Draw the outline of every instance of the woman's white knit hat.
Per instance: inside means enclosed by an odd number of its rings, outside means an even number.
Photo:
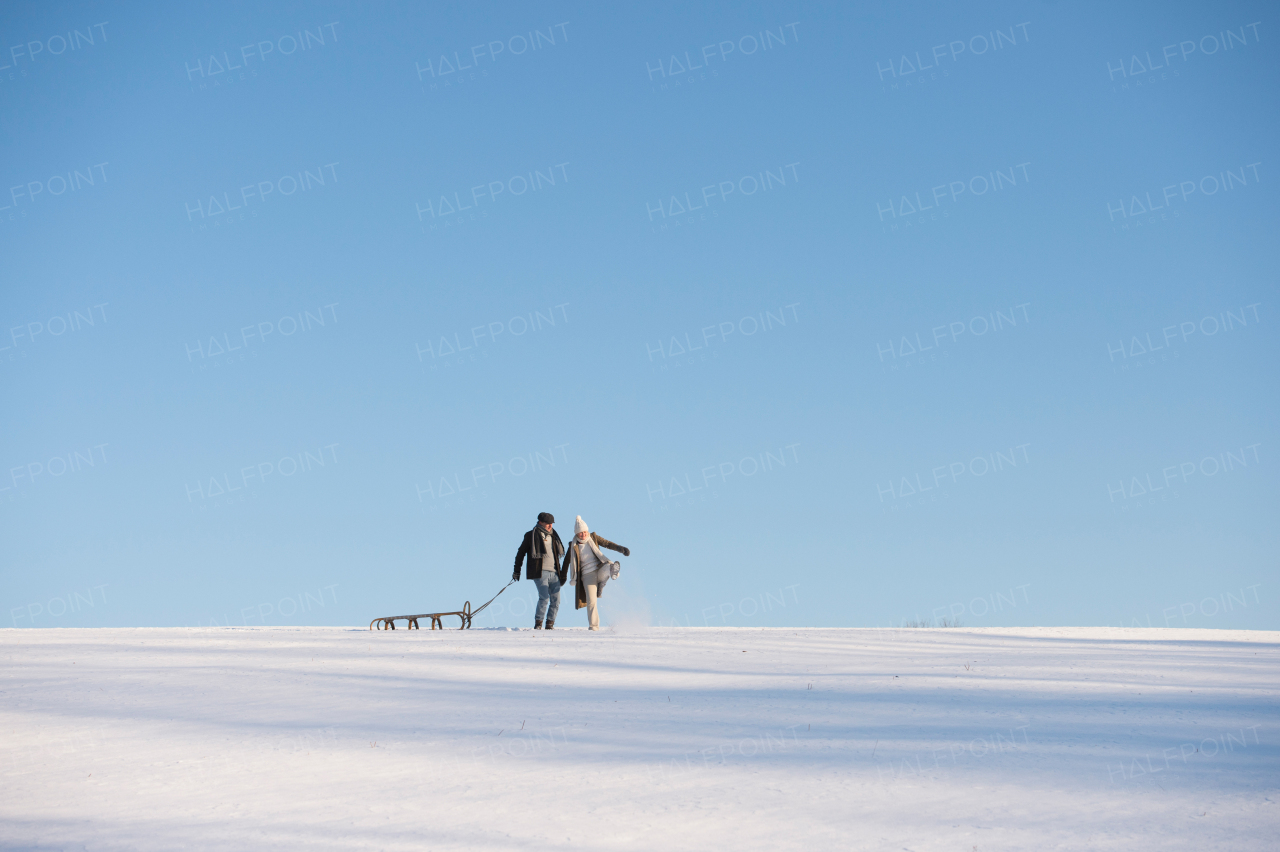
[[[576,517],[574,528],[575,535],[581,532],[588,532],[588,528],[587,525],[580,515]]]

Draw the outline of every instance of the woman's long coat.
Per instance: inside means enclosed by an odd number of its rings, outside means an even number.
[[[576,536],[571,541],[566,549],[564,560],[564,569],[570,572],[576,579],[575,609],[581,609],[587,606],[587,600],[584,586],[578,566],[577,547],[578,542]],[[598,547],[619,552],[628,557],[630,553],[629,548],[614,543],[593,532],[589,534]],[[598,595],[602,595],[602,590],[598,590]]]

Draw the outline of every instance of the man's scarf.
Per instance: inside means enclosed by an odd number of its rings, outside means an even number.
[[[543,549],[543,539],[544,531],[539,523],[533,530],[532,535],[533,539],[531,553],[531,558],[541,561],[546,552]],[[559,541],[558,533],[553,530],[548,533],[544,533],[551,538],[552,544],[552,554],[554,559],[555,546]]]

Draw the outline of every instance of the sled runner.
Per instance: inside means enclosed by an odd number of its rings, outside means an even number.
[[[459,629],[469,629],[472,625],[472,619],[486,608],[514,582],[514,579],[505,586],[487,602],[472,611],[470,601],[465,602],[462,610],[458,611],[394,616],[375,618],[370,624],[369,630],[375,629],[374,625],[378,625],[377,629],[386,630],[396,630],[396,620],[407,620],[406,629],[420,629],[419,619],[430,619],[430,630],[443,630],[442,618],[459,616],[460,622]]]

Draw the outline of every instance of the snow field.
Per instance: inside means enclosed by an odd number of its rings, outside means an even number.
[[[665,628],[627,631],[371,631],[339,628],[1,630],[0,847],[7,849],[589,849],[912,849],[1274,849],[1278,837],[1280,633],[1108,628],[1016,628],[936,630]]]

